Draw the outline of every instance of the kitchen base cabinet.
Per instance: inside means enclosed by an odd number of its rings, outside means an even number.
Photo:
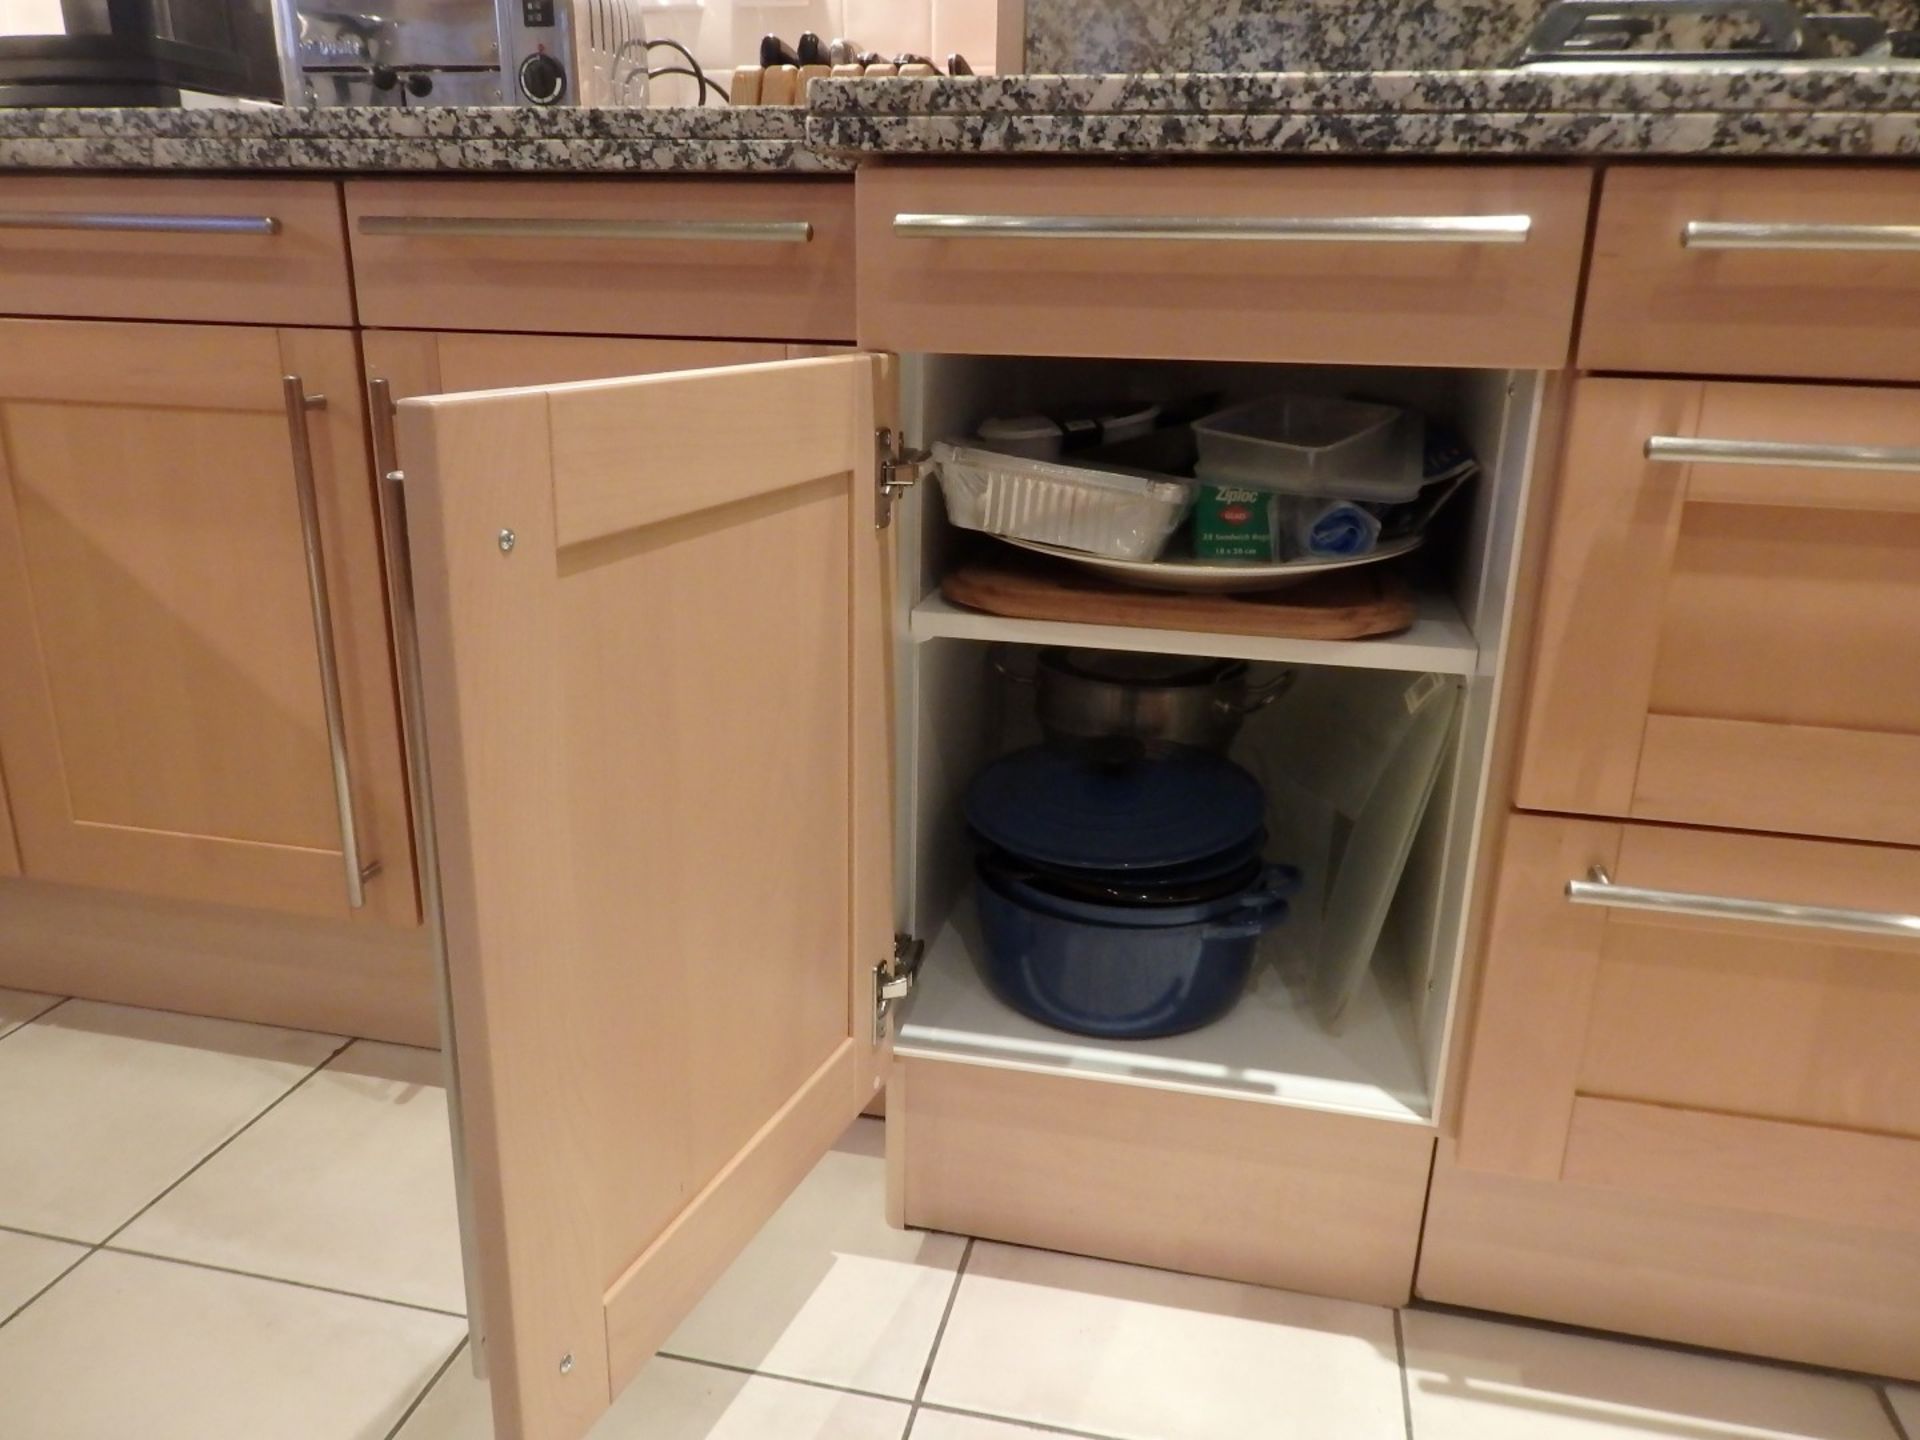
[[[1443,1139],[1436,1160],[1415,1290],[1421,1299],[1874,1374],[1920,1380],[1920,1229],[1912,1223],[1913,1172],[1907,1169],[1903,1189],[1886,1189],[1884,1206],[1906,1207],[1908,1222],[1898,1228],[1760,1212],[1779,1188],[1818,1188],[1830,1183],[1823,1169],[1748,1177],[1756,1189],[1750,1204],[1709,1203],[1706,1196],[1521,1177],[1461,1167]],[[1863,1181],[1857,1171],[1832,1175],[1842,1190]]]
[[[484,1356],[501,1440],[576,1440],[902,1059],[888,1111],[897,1219],[1385,1301],[1407,1297],[1441,1088],[1542,386],[1532,373],[1427,370],[1339,372],[855,354],[401,400],[395,425],[419,648]],[[1024,743],[1034,717],[1005,705],[988,660],[995,641],[1241,658],[1315,670],[1294,695],[1357,696],[1425,735],[1421,814],[1394,832],[1405,862],[1378,934],[1346,950],[1356,993],[1335,1019],[1274,963],[1228,1018],[1189,1036],[1098,1043],[1038,1026],[988,995],[978,973],[961,794],[978,765]],[[896,448],[965,433],[983,417],[1096,398],[1126,375],[1173,393],[1263,394],[1291,383],[1358,385],[1452,419],[1484,464],[1422,574],[1415,626],[1381,642],[1233,636],[987,617],[945,603],[939,579],[969,544]],[[1024,1200],[942,1182],[942,1174],[1045,1167],[1047,1147],[1084,1162],[1029,1183]],[[1235,755],[1260,765],[1287,753],[1286,703],[1250,720]],[[1244,1221],[1198,1234],[1156,1220],[1209,1205]],[[1077,1236],[1032,1206],[1048,1195],[1086,1195]],[[967,1118],[978,1105],[1009,1119],[998,1141]],[[1262,1232],[1237,1262],[1221,1231]],[[1341,830],[1330,815],[1313,842],[1331,856]]]
[[[978,1065],[900,1058],[888,1084],[889,1205],[895,1223],[1386,1305],[1409,1300],[1434,1143],[1429,1127]]]

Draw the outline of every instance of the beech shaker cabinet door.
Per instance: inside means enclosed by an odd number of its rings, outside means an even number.
[[[1536,665],[1517,795],[1522,808],[1920,846],[1920,390],[1619,379],[1585,379],[1578,384],[1547,560]]]
[[[449,971],[487,1353],[499,1440],[569,1440],[582,1435],[873,1094],[887,1050],[875,1027],[875,970],[892,956],[887,553],[875,521],[876,409],[884,361],[853,356],[404,401],[398,406]]]
[[[30,878],[300,914],[418,923],[393,674],[354,338],[341,331],[17,320],[0,322],[0,671],[0,739],[23,872]]]
[[[1920,993],[1920,852],[1892,847],[1518,815],[1510,823],[1488,935],[1482,994],[1473,1032],[1456,1157],[1462,1168],[1611,1187],[1822,1221],[1920,1232],[1911,1186],[1920,1180]]]

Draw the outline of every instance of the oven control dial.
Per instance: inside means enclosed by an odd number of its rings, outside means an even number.
[[[521,90],[528,100],[537,105],[550,105],[558,103],[564,94],[566,85],[566,71],[559,61],[547,53],[536,53],[527,57],[519,67],[518,75]]]

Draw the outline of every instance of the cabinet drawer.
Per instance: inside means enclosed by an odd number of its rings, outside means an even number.
[[[1669,1107],[1765,1121],[1920,1138],[1920,882],[1920,851],[1719,832],[1516,816],[1509,829],[1493,914],[1461,1127],[1461,1164],[1553,1180],[1600,1163],[1578,1157],[1579,1106],[1590,1099]]]
[[[907,351],[1558,368],[1567,358],[1591,180],[1584,169],[1492,166],[1467,168],[1291,165],[1264,169],[878,166],[859,173],[860,340],[867,347]]]
[[[1552,535],[1518,800],[1525,808],[1920,845],[1920,392],[1901,389],[1588,378],[1577,385]]]
[[[1603,182],[1578,360],[1584,369],[1820,378],[1920,380],[1920,353],[1912,339],[1920,324],[1920,175],[1896,170],[1802,168],[1745,170],[1704,167],[1610,169]]]
[[[899,1224],[1389,1305],[1408,1300],[1434,1145],[1433,1131],[1421,1126],[1131,1085],[916,1058],[895,1061],[887,1094],[890,1205]]]
[[[361,322],[384,327],[846,341],[853,339],[853,198],[847,181],[730,179],[648,180],[618,182],[520,181],[352,181],[345,190]]]
[[[1563,1175],[1572,1183],[1627,1189],[1689,1203],[1765,1213],[1812,1221],[1920,1234],[1920,1210],[1912,1199],[1920,1190],[1920,1140],[1860,1131],[1791,1123],[1584,1096],[1575,1103]]]
[[[338,186],[322,181],[7,176],[0,179],[0,314],[248,322],[285,325],[350,326],[354,318]]]

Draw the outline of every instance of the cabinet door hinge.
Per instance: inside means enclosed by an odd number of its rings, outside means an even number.
[[[911,994],[924,954],[924,941],[910,935],[895,934],[892,953],[874,967],[873,1044],[882,1044],[886,1037],[888,1019],[897,1003]]]
[[[931,458],[928,451],[904,446],[901,435],[887,427],[876,429],[877,472],[877,487],[875,516],[877,529],[885,529],[890,524],[895,501],[904,495],[920,478],[922,469]]]

